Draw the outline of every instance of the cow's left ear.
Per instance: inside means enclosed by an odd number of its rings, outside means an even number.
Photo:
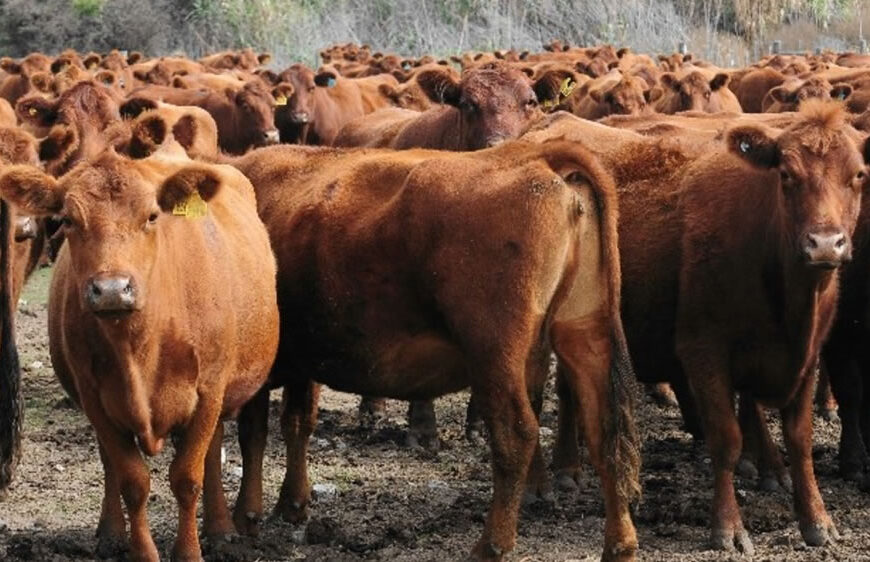
[[[330,88],[335,86],[337,79],[337,75],[333,72],[326,70],[317,73],[314,78],[314,82],[316,86],[322,87],[326,87]]]
[[[777,144],[775,136],[761,127],[753,125],[736,126],[727,132],[726,141],[728,150],[750,164],[758,168],[769,169],[778,166],[780,162],[780,150]]]
[[[177,205],[185,201],[196,192],[203,201],[210,201],[220,189],[221,179],[217,171],[201,164],[193,164],[177,172],[164,181],[158,190],[157,197],[158,206],[165,212],[172,212]]]
[[[259,64],[262,65],[268,64],[271,61],[272,57],[271,53],[265,52],[258,54],[257,59]]]
[[[449,105],[458,106],[460,102],[461,94],[460,84],[448,70],[438,68],[424,71],[417,73],[417,81],[424,92],[434,103],[444,103]]]
[[[652,103],[656,101],[661,98],[664,92],[660,86],[655,86],[644,91],[644,97],[647,103]]]
[[[830,98],[837,100],[845,100],[852,94],[853,90],[851,86],[847,84],[838,84],[831,89],[830,94]]]
[[[576,85],[576,78],[574,74],[566,70],[548,70],[539,77],[533,84],[533,89],[539,101],[543,102],[549,100],[557,100],[561,92],[567,95],[571,93]]]
[[[24,213],[33,216],[50,216],[60,213],[63,208],[65,191],[59,187],[55,178],[32,166],[18,165],[7,168],[0,178],[0,195]]]
[[[729,75],[722,73],[718,73],[710,82],[710,87],[712,91],[716,91],[727,85],[730,79]]]

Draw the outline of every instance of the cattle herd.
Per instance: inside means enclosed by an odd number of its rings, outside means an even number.
[[[308,442],[317,421],[319,385],[362,395],[360,416],[378,416],[384,397],[409,400],[409,442],[438,445],[433,398],[471,387],[467,432],[486,436],[491,450],[493,493],[482,534],[470,552],[476,560],[501,560],[515,544],[520,501],[552,487],[537,431],[544,389],[554,359],[560,419],[552,464],[557,485],[571,486],[579,474],[581,445],[598,474],[605,508],[602,560],[634,560],[639,547],[631,511],[640,494],[641,440],[634,418],[635,381],[679,406],[686,430],[709,447],[714,475],[709,537],[713,548],[754,552],[734,492],[737,465],[754,465],[761,485],[790,488],[801,534],[808,546],[823,546],[839,538],[815,480],[812,453],[814,399],[827,416],[836,399],[842,424],[839,460],[842,476],[865,486],[870,407],[863,403],[863,382],[870,372],[870,216],[862,201],[870,160],[870,55],[846,54],[772,55],[747,68],[723,69],[685,54],[653,57],[611,47],[577,48],[553,40],[542,52],[470,53],[449,59],[400,57],[350,43],[322,50],[319,70],[295,63],[279,73],[265,68],[270,56],[245,49],[201,58],[65,52],[0,60],[0,275],[0,489],[8,487],[21,454],[22,397],[13,318],[24,279],[42,263],[55,263],[49,301],[49,345],[55,376],[95,429],[105,476],[97,554],[110,557],[127,548],[134,561],[159,558],[148,524],[149,472],[143,458],[175,443],[168,479],[179,508],[173,559],[201,560],[196,506],[203,497],[203,535],[256,534],[264,521],[262,472],[270,390],[283,388],[281,427],[286,446],[286,471],[274,513],[294,523],[309,516]],[[221,479],[222,419],[237,418],[244,471],[233,511],[229,511]],[[763,407],[780,410],[787,463],[768,429]]]

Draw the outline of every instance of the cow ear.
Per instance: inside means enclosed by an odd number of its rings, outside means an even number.
[[[518,69],[529,78],[533,78],[535,73],[534,69],[525,66]]]
[[[678,92],[680,88],[680,83],[674,74],[670,73],[664,73],[660,78],[660,83],[664,86]]]
[[[127,64],[130,65],[137,63],[143,59],[143,54],[137,51],[133,51],[135,52],[130,53],[127,59]]]
[[[592,90],[587,93],[591,99],[597,103],[603,103],[605,100],[605,93],[603,88],[597,88]]]
[[[115,84],[115,75],[112,71],[106,70],[102,70],[96,74],[95,79],[98,82],[110,87]]]
[[[172,134],[175,139],[181,146],[187,150],[194,145],[196,138],[199,133],[199,128],[196,119],[191,115],[184,115],[176,121],[172,128]]]
[[[852,94],[853,90],[851,85],[845,84],[840,84],[833,87],[830,92],[831,99],[841,100],[845,100]]]
[[[314,81],[317,86],[330,88],[335,86],[337,79],[337,75],[333,72],[326,70],[317,73],[314,78]]]
[[[722,73],[717,73],[714,77],[710,82],[710,87],[712,91],[716,91],[727,85],[730,79],[729,75]]]
[[[179,89],[188,89],[189,85],[187,81],[182,77],[176,75],[172,80],[171,87]]]
[[[533,89],[539,101],[544,101],[557,99],[562,92],[564,83],[565,90],[569,93],[576,87],[576,82],[572,73],[564,70],[548,70],[539,77],[533,84]]]
[[[770,90],[767,95],[771,97],[776,102],[784,104],[791,103],[795,101],[794,97],[790,91],[786,87],[778,86]]]
[[[69,60],[65,58],[61,59],[58,59],[52,62],[50,66],[50,70],[52,74],[56,74],[66,69],[70,64]]]
[[[138,69],[133,71],[133,77],[142,82],[148,82],[148,74],[145,70]]]
[[[780,151],[775,138],[765,130],[760,127],[751,125],[746,125],[733,128],[727,132],[726,143],[728,150],[750,164],[758,168],[769,169],[778,166],[780,162]]]
[[[1,69],[9,74],[20,74],[22,70],[22,66],[10,57],[3,57],[0,61],[0,69]]]
[[[625,55],[631,53],[630,48],[626,47],[623,47],[618,50],[616,54],[617,58],[622,59]]]
[[[220,189],[221,179],[216,171],[203,165],[191,165],[177,172],[164,181],[158,190],[157,199],[158,204],[164,212],[171,212],[180,203],[184,202],[196,192],[204,202],[211,200]]]
[[[151,155],[165,141],[167,134],[167,125],[165,120],[159,115],[150,115],[138,120],[132,128],[129,146],[129,155],[133,158],[145,158]]]
[[[274,71],[266,69],[260,69],[255,72],[256,75],[260,77],[263,81],[269,85],[277,85],[280,81],[279,77]]]
[[[35,126],[42,127],[48,127],[53,126],[57,118],[56,103],[39,96],[33,96],[19,100],[15,107],[16,113],[23,123],[28,123]]]
[[[684,57],[682,58],[683,62],[689,62],[693,60],[693,55],[690,53],[688,53],[682,56]]]
[[[530,53],[526,49],[519,54],[519,59],[522,61],[526,60],[528,57]]]
[[[50,131],[49,135],[40,141],[39,146],[39,157],[41,161],[46,162],[56,161],[71,151],[72,147],[78,143],[78,134],[74,128],[65,126],[63,127],[55,127]]]
[[[83,64],[86,69],[91,70],[95,69],[100,63],[102,59],[101,55],[95,54],[90,54],[83,59]]]
[[[272,57],[271,53],[265,52],[258,54],[257,59],[259,64],[262,65],[268,64],[272,59]]]
[[[63,210],[65,192],[59,186],[55,178],[32,166],[19,165],[8,167],[0,177],[0,194],[3,198],[25,214],[33,216],[51,216],[59,213]]]
[[[608,70],[612,70],[619,67],[619,61],[613,61],[607,64],[607,66]]]
[[[122,104],[119,109],[119,112],[122,118],[128,119],[132,119],[144,112],[158,108],[158,103],[154,100],[142,97],[133,97]]]
[[[657,86],[656,86],[644,91],[644,97],[647,103],[651,103],[655,102],[662,97],[663,93],[662,87]]]
[[[417,81],[420,86],[429,99],[436,103],[443,103],[455,106],[459,106],[461,95],[461,91],[460,84],[448,71],[439,69],[433,69],[420,72],[417,76]]]
[[[864,161],[866,165],[870,165],[870,134],[865,138],[863,146],[862,155]],[[865,112],[865,116],[866,114],[868,112]]]

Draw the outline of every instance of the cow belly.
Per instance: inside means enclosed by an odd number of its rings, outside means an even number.
[[[407,400],[427,399],[458,391],[468,386],[465,356],[456,345],[433,332],[409,336],[401,336],[383,346],[366,372],[337,369],[327,369],[318,374],[318,381],[342,391]]]
[[[764,346],[755,345],[734,351],[733,368],[735,385],[735,389],[749,391],[757,401],[768,407],[781,408],[791,399],[802,379],[800,369],[784,342],[765,342]]]

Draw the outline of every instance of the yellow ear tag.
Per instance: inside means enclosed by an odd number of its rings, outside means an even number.
[[[183,216],[189,218],[200,218],[206,216],[208,211],[207,204],[201,197],[197,191],[194,191],[187,199],[178,203],[173,207],[172,214],[175,216]]]
[[[279,95],[279,96],[275,98],[275,104],[278,106],[282,106],[287,104],[287,97],[283,95]]]
[[[565,97],[568,97],[572,93],[576,86],[576,82],[573,82],[569,76],[563,80],[560,86],[560,94]]]

